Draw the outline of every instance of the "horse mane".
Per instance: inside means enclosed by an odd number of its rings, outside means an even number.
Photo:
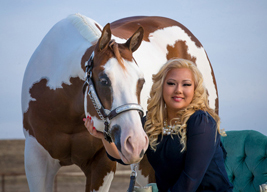
[[[111,49],[112,50],[113,50],[115,56],[119,63],[121,67],[125,70],[125,66],[123,60],[119,51],[118,44],[114,41],[116,40],[111,40],[109,44],[109,46]]]
[[[93,20],[82,15],[78,13],[74,14],[73,14],[67,17],[80,33],[84,38],[93,44],[95,44],[97,41],[101,36],[101,32],[99,28],[95,25],[101,26],[98,24]],[[125,64],[124,66],[123,60],[120,53],[118,48],[118,44],[113,40],[111,40],[109,44],[109,46],[113,51],[116,58],[123,69],[125,69]]]
[[[90,43],[95,44],[100,37],[101,36],[101,32],[99,28],[95,25],[101,26],[93,20],[82,15],[78,13],[70,15],[67,17],[70,21],[77,29],[84,38],[90,42]]]

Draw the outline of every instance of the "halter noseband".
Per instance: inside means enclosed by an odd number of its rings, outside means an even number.
[[[101,103],[95,90],[95,88],[92,79],[93,60],[94,58],[94,51],[93,51],[89,59],[85,65],[86,67],[86,78],[85,82],[83,86],[83,91],[85,94],[85,90],[88,85],[89,87],[88,94],[93,104],[96,111],[99,116],[104,122],[105,128],[103,133],[106,140],[110,143],[112,142],[112,139],[110,135],[109,130],[110,120],[122,113],[131,110],[136,110],[140,112],[141,118],[143,115],[143,111],[142,107],[138,104],[134,103],[125,104],[120,106],[116,108],[111,111],[107,109],[105,109]]]

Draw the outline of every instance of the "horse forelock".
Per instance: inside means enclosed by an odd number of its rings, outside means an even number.
[[[123,59],[119,50],[119,46],[113,39],[109,44],[110,49],[113,51],[115,57],[118,61],[119,64],[122,68],[124,70],[126,69]]]
[[[128,46],[126,42],[125,44],[125,39],[122,39],[118,37],[114,36],[113,37],[109,44],[109,48],[111,49],[113,56],[117,59],[119,63],[123,68],[124,69],[128,68],[125,65],[124,59],[125,60],[130,62],[134,61],[137,65],[137,63],[133,56],[133,53]]]

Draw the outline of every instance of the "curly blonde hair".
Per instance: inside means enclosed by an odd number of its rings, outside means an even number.
[[[194,63],[188,60],[182,59],[170,59],[166,64],[162,66],[158,73],[152,76],[153,84],[150,93],[150,98],[148,99],[147,114],[145,126],[145,130],[149,138],[150,146],[153,150],[156,150],[157,142],[159,135],[163,135],[163,131],[162,129],[164,121],[166,117],[165,103],[163,97],[163,86],[167,73],[171,70],[177,68],[186,68],[190,69],[193,75],[194,85],[194,95],[192,100],[190,104],[184,109],[177,112],[177,117],[180,117],[178,123],[174,125],[176,130],[176,134],[180,137],[180,141],[183,147],[181,151],[182,152],[186,150],[186,143],[187,139],[186,135],[187,129],[187,122],[191,115],[195,113],[198,110],[202,110],[209,113],[215,120],[217,124],[217,129],[220,134],[220,118],[214,110],[209,107],[208,100],[208,96],[207,91],[204,85],[203,76]]]

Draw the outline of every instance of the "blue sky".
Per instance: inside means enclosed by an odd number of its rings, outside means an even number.
[[[133,1],[123,0],[104,0],[100,1],[82,0],[9,0],[0,0],[0,87],[1,91],[0,98],[0,139],[24,139],[22,123],[21,103],[20,98],[23,75],[30,57],[45,35],[55,23],[73,13],[80,13],[95,20],[103,26],[107,23],[124,17],[140,15],[157,16],[164,16],[175,20],[186,26],[200,41],[206,50],[215,72],[219,94],[219,100],[221,123],[221,127],[227,130],[238,130],[251,129],[259,131],[267,136],[267,104],[266,100],[267,94],[267,64],[266,60],[267,50],[267,0],[261,0],[231,0],[219,1],[209,0],[189,1],[175,0],[137,0]]]

